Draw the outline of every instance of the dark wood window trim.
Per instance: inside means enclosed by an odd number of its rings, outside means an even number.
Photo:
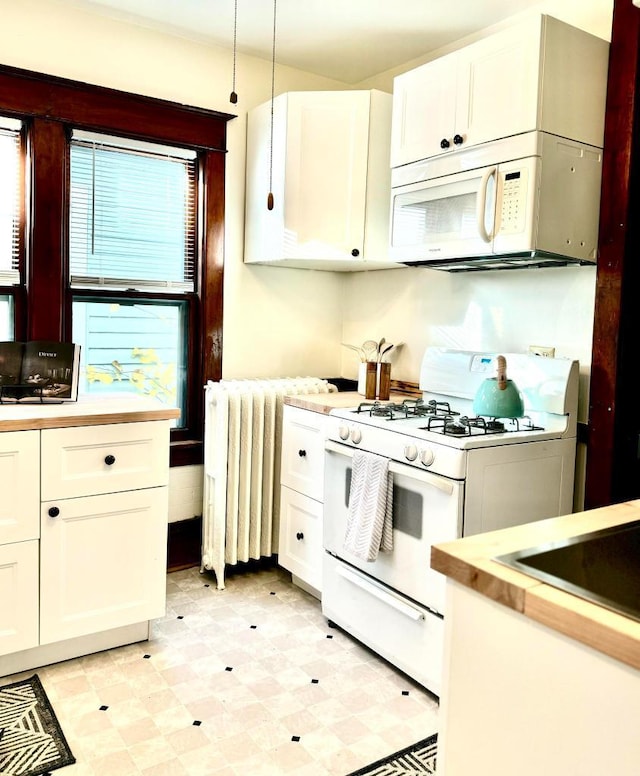
[[[640,263],[638,259],[640,229],[637,213],[640,196],[639,128],[640,102],[640,68],[639,64],[640,10],[628,0],[615,0],[610,53],[604,143],[599,242],[591,373],[585,497],[585,507],[593,508],[639,497],[640,422],[637,410],[637,364],[639,320],[638,290],[640,286]]]
[[[21,338],[64,339],[70,337],[70,294],[67,289],[66,266],[66,239],[68,134],[71,127],[178,145],[197,150],[200,170],[199,231],[200,272],[195,304],[191,308],[189,351],[190,379],[188,398],[189,432],[172,432],[171,459],[172,466],[202,462],[203,386],[207,380],[221,378],[223,294],[223,252],[226,125],[233,115],[0,65],[0,113],[24,119],[28,125],[27,157],[31,179],[24,227],[26,264],[23,268],[27,291],[16,289],[16,328]]]

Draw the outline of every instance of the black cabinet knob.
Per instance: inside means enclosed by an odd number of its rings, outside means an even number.
[[[445,138],[443,138],[440,143],[440,147],[443,149],[446,149],[450,147],[450,141]]]
[[[48,511],[49,516],[53,518],[57,517],[60,513],[60,512],[59,508],[54,506],[55,507],[50,507]]]
[[[298,452],[299,457],[303,458],[306,457],[307,454],[305,449],[300,449]]]
[[[352,248],[351,255],[354,257],[358,257],[360,253],[359,249],[355,248],[353,250]]]
[[[459,134],[455,134],[457,135],[454,135],[453,141],[455,145],[460,145],[464,142],[464,138]]]
[[[116,460],[114,456],[110,454],[105,457],[104,461],[106,465],[110,466],[114,464]]]
[[[304,536],[305,535],[301,532],[297,532],[296,535],[296,539],[299,541],[303,540]]]

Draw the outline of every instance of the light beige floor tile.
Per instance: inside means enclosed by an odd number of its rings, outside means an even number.
[[[330,628],[316,599],[291,584],[289,575],[279,569],[228,575],[225,590],[217,590],[214,576],[193,568],[167,575],[167,616],[153,622],[149,641],[41,668],[38,672],[78,763],[64,770],[71,776],[182,776],[341,776],[437,731],[438,707],[434,697],[338,628]],[[33,671],[2,679],[6,683],[33,675]]]

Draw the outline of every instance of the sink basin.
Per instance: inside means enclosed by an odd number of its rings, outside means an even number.
[[[559,541],[495,557],[497,561],[548,584],[624,615],[640,621],[640,520]]]

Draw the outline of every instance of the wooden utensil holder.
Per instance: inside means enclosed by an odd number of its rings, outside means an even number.
[[[390,394],[390,374],[391,366],[390,362],[380,362],[378,365],[378,400],[389,400]]]
[[[365,399],[376,399],[377,377],[377,368],[378,364],[375,362],[366,362],[365,389]]]

